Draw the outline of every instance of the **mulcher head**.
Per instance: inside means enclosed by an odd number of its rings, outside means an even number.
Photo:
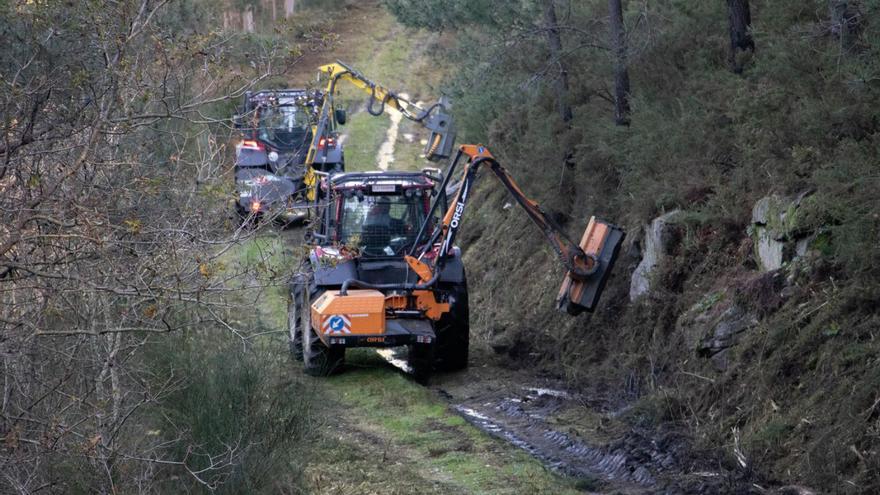
[[[619,227],[592,217],[579,245],[584,252],[594,258],[598,264],[597,270],[587,277],[582,279],[574,277],[571,272],[567,272],[557,298],[557,308],[563,310],[572,315],[577,315],[585,311],[592,312],[596,307],[614,264],[618,256],[621,244],[625,235],[623,230]]]

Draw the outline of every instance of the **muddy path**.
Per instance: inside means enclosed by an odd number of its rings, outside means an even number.
[[[489,434],[502,439],[529,453],[550,469],[569,477],[594,479],[601,493],[637,494],[648,493],[692,494],[731,493],[731,474],[710,467],[704,462],[699,462],[682,435],[672,432],[640,430],[620,420],[623,410],[610,410],[575,392],[567,390],[560,381],[540,376],[534,371],[526,370],[510,372],[496,366],[475,364],[459,376],[438,376],[433,387],[450,405],[469,422]]]
[[[534,370],[510,370],[500,365],[495,357],[486,354],[492,351],[478,348],[468,369],[456,373],[435,375],[427,387],[460,416],[483,432],[524,451],[554,472],[573,479],[590,480],[591,493],[626,494],[674,494],[771,493],[742,480],[739,474],[722,470],[717,464],[691,450],[684,435],[674,431],[656,431],[631,426],[620,418],[627,408],[613,410],[600,403],[569,390],[558,380],[543,376]],[[383,350],[377,353],[398,373],[408,374],[404,350]]]

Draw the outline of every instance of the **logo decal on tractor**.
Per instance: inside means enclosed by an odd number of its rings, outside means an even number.
[[[326,318],[323,323],[322,329],[325,334],[347,334],[351,333],[351,322],[347,315],[333,315]]]

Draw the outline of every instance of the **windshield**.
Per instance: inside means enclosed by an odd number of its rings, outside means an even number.
[[[310,130],[310,116],[307,108],[286,105],[284,106],[268,106],[260,109],[258,115],[258,138],[280,148],[300,148],[308,145]]]
[[[378,256],[391,256],[400,255],[411,246],[427,214],[425,197],[420,195],[406,196],[368,196],[360,198],[354,197],[343,198],[338,230],[339,241],[346,246],[358,249],[365,255]]]

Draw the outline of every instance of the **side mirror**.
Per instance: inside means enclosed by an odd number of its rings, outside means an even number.
[[[341,109],[336,109],[334,113],[336,122],[340,125],[345,125],[347,121],[347,115],[345,110]]]
[[[234,128],[239,129],[243,128],[243,119],[241,115],[237,114],[233,116],[233,124]]]

